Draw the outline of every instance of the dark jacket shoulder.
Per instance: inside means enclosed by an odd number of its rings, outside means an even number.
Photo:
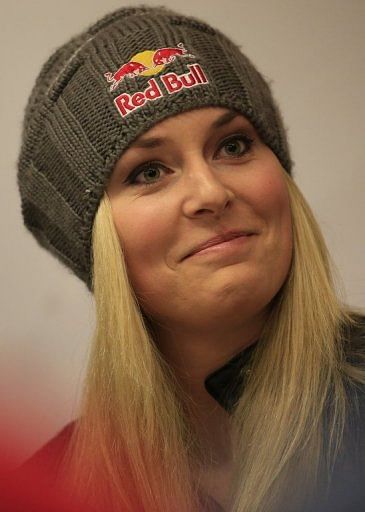
[[[344,345],[345,350],[348,361],[354,364],[359,365],[365,365],[365,315],[355,314],[351,316],[353,317],[354,323],[348,325],[343,329],[342,338]]]

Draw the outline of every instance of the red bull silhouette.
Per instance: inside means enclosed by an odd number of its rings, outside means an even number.
[[[188,54],[186,49],[184,48],[183,43],[179,43],[176,47],[171,47],[161,48],[156,51],[153,57],[153,62],[154,66],[162,65],[171,63],[175,60],[177,56],[188,57],[195,58],[194,55]]]
[[[149,68],[143,64],[138,62],[131,61],[124,64],[113,74],[110,72],[105,73],[104,76],[108,82],[112,82],[110,89],[110,91],[114,91],[122,80],[126,77],[132,78],[138,75]]]

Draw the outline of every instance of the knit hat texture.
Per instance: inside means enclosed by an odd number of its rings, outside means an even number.
[[[42,247],[47,249],[86,283],[88,289],[92,292],[92,249],[91,245],[93,221],[110,176],[121,155],[135,139],[163,119],[196,108],[216,106],[235,110],[242,114],[252,123],[263,142],[273,151],[287,172],[291,173],[291,162],[286,134],[281,115],[268,84],[239,47],[220,32],[198,19],[176,13],[164,7],[140,7],[122,8],[108,15],[55,51],[44,65],[37,79],[26,108],[17,177],[24,223]]]

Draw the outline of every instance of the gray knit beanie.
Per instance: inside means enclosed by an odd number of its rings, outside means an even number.
[[[274,152],[286,171],[291,174],[291,163],[287,139],[280,112],[273,98],[268,84],[238,47],[224,35],[198,19],[181,15],[166,8],[141,6],[130,8],[122,8],[108,15],[55,51],[42,68],[32,92],[25,113],[21,151],[18,164],[18,180],[25,226],[32,232],[40,245],[48,250],[85,282],[92,292],[92,257],[91,238],[93,222],[109,177],[122,153],[136,138],[160,121],[173,115],[196,108],[207,106],[225,107],[240,112],[250,121],[265,144]]]

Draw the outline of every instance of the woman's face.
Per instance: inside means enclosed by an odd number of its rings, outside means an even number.
[[[152,319],[169,327],[188,326],[193,327],[232,325],[239,320],[262,312],[281,287],[289,271],[292,251],[291,218],[288,195],[281,165],[272,151],[262,143],[252,126],[244,116],[222,108],[203,108],[180,114],[162,121],[137,139],[120,158],[109,182],[107,192],[111,202],[114,222],[123,248],[131,283],[144,310]],[[192,254],[200,245],[213,238],[231,231],[249,234]]]

